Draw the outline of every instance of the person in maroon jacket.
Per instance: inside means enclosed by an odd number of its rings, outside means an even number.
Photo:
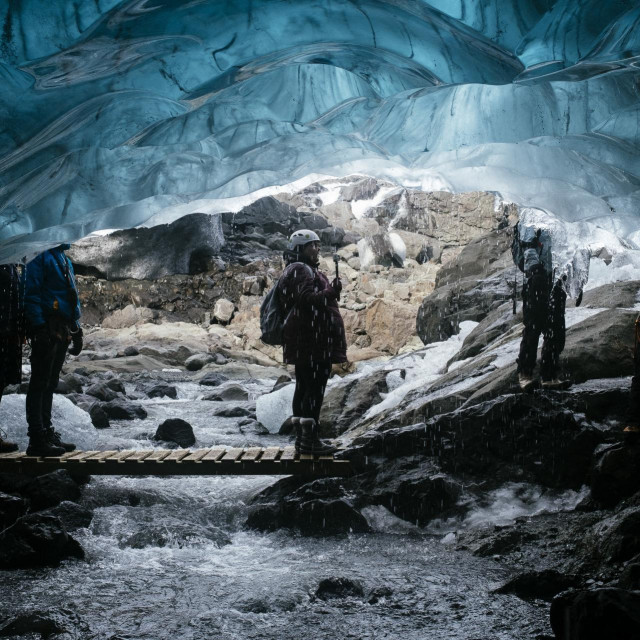
[[[293,422],[296,428],[296,449],[299,453],[328,455],[335,452],[336,448],[320,440],[318,436],[318,424],[324,393],[333,363],[347,362],[347,349],[344,325],[338,306],[341,289],[340,279],[336,278],[330,283],[327,277],[318,270],[320,250],[320,240],[317,234],[309,230],[298,230],[291,235],[288,249],[284,255],[287,265],[278,283],[278,295],[284,307],[285,319],[283,331],[283,358],[285,363],[295,365],[296,386],[293,401]]]

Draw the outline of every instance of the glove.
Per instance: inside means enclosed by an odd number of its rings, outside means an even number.
[[[341,282],[339,278],[334,278],[334,279],[331,284],[331,285],[338,295],[339,296],[342,290],[342,286]]]
[[[78,356],[81,352],[83,348],[83,332],[81,327],[78,327],[77,332],[71,332],[71,345],[68,351],[70,355],[74,356]]]
[[[46,323],[32,328],[31,337],[32,348],[40,349],[44,350],[48,349],[51,344],[51,338],[50,334],[49,329]]]
[[[582,301],[583,296],[583,292],[584,291],[580,290],[579,294],[576,300],[575,305],[577,307],[579,307]]]

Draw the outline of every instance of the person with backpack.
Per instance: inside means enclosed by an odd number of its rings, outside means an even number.
[[[296,385],[292,404],[293,414],[292,420],[296,430],[296,450],[302,454],[330,455],[337,451],[335,447],[318,439],[318,424],[325,390],[333,363],[347,362],[347,347],[343,320],[339,311],[338,302],[342,286],[337,276],[331,283],[319,269],[320,239],[314,231],[302,229],[292,234],[284,258],[287,265],[277,285],[277,295],[283,307],[282,312],[285,319],[282,331],[283,359],[285,363],[295,365]]]
[[[58,383],[61,370],[68,350],[71,355],[79,355],[83,345],[83,333],[78,321],[81,313],[74,272],[70,261],[63,251],[69,248],[69,244],[63,244],[39,255],[25,266],[25,312],[28,334],[31,344],[31,376],[26,401],[26,414],[28,426],[29,444],[26,454],[36,456],[58,456],[75,449],[75,445],[61,441],[60,434],[52,427],[52,409],[53,395]]]
[[[536,363],[539,336],[543,334],[543,341],[540,374],[543,388],[550,389],[560,388],[563,384],[558,378],[559,357],[565,346],[565,309],[567,296],[564,278],[555,279],[552,258],[551,233],[546,229],[528,225],[521,227],[519,222],[515,227],[512,245],[512,255],[515,264],[525,275],[522,293],[523,303],[523,321],[524,325],[517,363],[517,368],[520,386],[523,391],[528,391],[534,386],[535,380],[533,374]],[[581,301],[581,292],[576,302],[577,307]]]
[[[6,384],[19,384],[21,380],[23,334],[22,302],[20,294],[20,278],[16,264],[0,265],[0,401]],[[9,453],[18,450],[18,445],[5,439],[6,435],[0,429],[0,453]]]

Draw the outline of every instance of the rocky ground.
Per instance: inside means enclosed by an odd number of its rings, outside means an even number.
[[[86,351],[67,365],[59,391],[89,413],[96,428],[108,428],[110,420],[141,416],[135,394],[125,394],[123,383],[135,381],[138,397],[172,394],[171,386],[156,380],[150,372],[173,367],[235,400],[255,429],[261,429],[240,378],[280,377],[277,394],[291,382],[277,350],[259,341],[258,313],[261,300],[283,268],[279,256],[287,236],[296,226],[315,228],[323,239],[324,271],[333,271],[332,252],[337,252],[344,285],[341,307],[347,330],[350,362],[375,361],[365,375],[347,368],[327,393],[320,424],[326,436],[337,437],[361,472],[350,479],[327,479],[306,483],[291,477],[281,480],[255,497],[246,526],[261,529],[293,527],[308,535],[368,530],[367,509],[382,506],[417,527],[445,531],[447,543],[477,555],[493,557],[512,569],[513,577],[500,588],[527,598],[551,603],[551,620],[556,638],[638,638],[640,627],[640,443],[621,437],[632,366],[633,326],[640,282],[623,282],[587,291],[581,307],[567,309],[567,342],[561,364],[567,389],[519,394],[514,363],[523,323],[520,308],[512,310],[514,272],[509,251],[515,209],[496,203],[492,194],[426,194],[359,177],[314,184],[301,192],[262,199],[234,214],[224,214],[213,231],[200,216],[157,230],[122,232],[117,241],[91,240],[74,249],[85,316]],[[59,473],[28,482],[0,477],[3,524],[1,565],[55,563],[62,557],[82,555],[71,535],[75,523],[89,516],[74,506],[81,481]],[[464,524],[469,515],[508,487],[517,493],[531,487],[551,500],[572,491],[577,497],[572,506],[516,517],[506,524],[470,527]],[[459,333],[466,320],[478,323],[438,374],[421,383],[415,362],[430,360],[433,345]],[[176,243],[170,259],[162,259],[166,237],[194,237],[204,238],[201,247]],[[401,395],[396,390],[414,376],[416,381]],[[57,553],[43,555],[46,544]]]

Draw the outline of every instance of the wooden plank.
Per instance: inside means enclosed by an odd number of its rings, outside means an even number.
[[[212,450],[210,449],[200,449],[189,453],[189,455],[182,460],[182,462],[197,462],[201,460],[206,455]]]
[[[240,459],[241,462],[255,462],[262,452],[262,448],[258,447],[252,447],[245,450],[245,451]]]
[[[93,451],[79,452],[79,455],[66,459],[66,463],[73,463],[73,464],[82,462],[96,454],[102,453],[96,450],[91,450]]]
[[[64,454],[59,458],[66,462],[77,458],[82,456],[87,452],[75,450],[77,451],[69,452]]]
[[[166,458],[171,454],[172,450],[155,450],[151,455],[145,458],[145,462],[156,461],[161,461]]]
[[[0,459],[3,460],[7,461],[11,460],[15,460],[26,456],[26,452],[21,452],[17,451],[19,452],[12,452],[8,453],[0,454]]]
[[[122,450],[104,460],[105,463],[115,463],[122,462],[130,457],[137,452],[134,450]]]
[[[140,450],[135,452],[130,456],[123,461],[128,463],[131,462],[140,462],[153,453],[151,450]]]
[[[215,447],[208,452],[201,460],[203,462],[216,462],[226,453],[226,448],[222,447]]]
[[[285,447],[279,459],[280,462],[289,461],[294,461],[297,455],[294,446],[289,446]]]
[[[161,462],[178,462],[190,454],[190,450],[174,450]]]
[[[84,459],[84,461],[98,462],[102,462],[107,458],[119,452],[115,450],[109,450],[107,451],[103,451],[90,457],[91,458]],[[49,459],[44,459],[47,460]]]
[[[281,449],[278,447],[269,447],[264,450],[261,457],[260,456],[259,462],[266,461],[264,462],[271,461],[275,461],[280,453],[281,453]]]
[[[221,459],[221,462],[234,462],[238,460],[242,455],[245,449],[239,448],[229,448]]]
[[[300,454],[299,458],[301,462],[302,461],[306,461],[308,462],[311,461],[311,463],[314,459],[314,455],[310,454]]]

